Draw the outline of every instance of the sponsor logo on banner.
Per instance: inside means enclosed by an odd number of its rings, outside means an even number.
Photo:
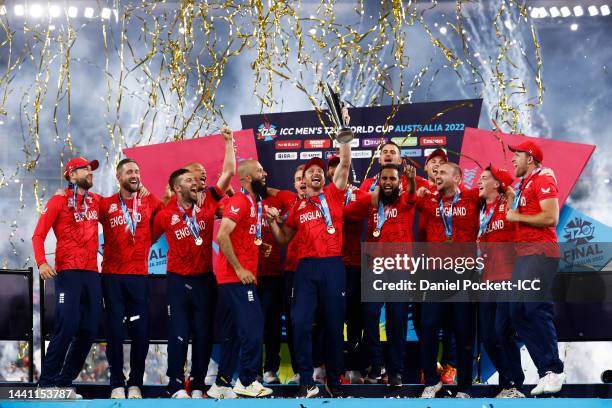
[[[420,149],[402,149],[400,153],[401,153],[401,157],[420,157],[422,153],[422,150]]]
[[[417,146],[418,144],[418,138],[416,137],[395,137],[390,140],[398,145],[398,146],[403,147],[410,147]]]
[[[337,155],[338,153],[335,151],[325,151],[325,159],[328,159],[332,157]]]
[[[300,152],[300,160],[306,160],[310,159],[314,157],[322,158],[323,156],[322,152],[320,151],[314,151],[310,152]]]
[[[359,147],[359,140],[357,137],[350,142],[350,146],[353,148]],[[334,140],[333,145],[334,148],[339,148],[341,144],[336,141],[338,140]]]
[[[266,122],[259,125],[258,130],[257,128],[256,139],[266,141],[271,141],[275,139],[278,135],[278,133],[276,125]]]
[[[372,150],[356,150],[351,152],[351,157],[354,158],[371,158],[373,153]]]
[[[429,149],[425,149],[424,154],[425,157],[427,157],[433,152],[438,149],[436,148],[431,148]],[[446,149],[442,148],[440,149],[447,153]]]
[[[322,149],[329,148],[331,144],[331,143],[330,139],[310,139],[304,141],[304,148],[307,149]]]
[[[301,147],[301,140],[278,140],[275,142],[275,146],[276,150],[291,150],[300,149]]]
[[[373,147],[378,146],[381,142],[381,138],[364,138],[366,139],[362,139],[362,147]],[[386,142],[390,139],[387,138],[383,138],[384,142]]]
[[[420,140],[420,145],[423,146],[439,146],[446,145],[447,139],[446,141],[446,136],[429,136],[425,137],[421,137]]]
[[[297,160],[298,154],[297,152],[279,152],[275,153],[275,160]]]

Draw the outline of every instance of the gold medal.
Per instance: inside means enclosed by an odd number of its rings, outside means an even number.
[[[453,241],[451,237],[447,237],[446,239],[446,243],[452,243]]]
[[[256,246],[258,246],[262,245],[263,242],[261,238],[255,238],[254,242]]]
[[[373,236],[375,237],[379,237],[381,233],[380,228],[379,230],[378,228],[373,231]]]
[[[327,229],[327,232],[330,234],[334,234],[335,232],[335,228],[333,226],[329,226]]]
[[[196,238],[195,243],[197,246],[201,246],[203,242],[203,239],[201,237],[197,237],[199,238]]]

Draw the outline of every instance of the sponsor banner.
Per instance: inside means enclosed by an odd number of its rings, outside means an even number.
[[[355,159],[362,158],[371,158],[373,153],[373,151],[371,150],[355,150],[351,152],[352,158],[357,158]]]
[[[304,141],[304,148],[307,149],[323,149],[330,148],[331,144],[331,140],[329,139],[309,139]]]
[[[422,150],[420,149],[401,149],[400,154],[401,152],[401,157],[421,157],[422,153]]]
[[[318,157],[322,159],[323,155],[321,151],[308,151],[306,152],[300,152],[300,160],[308,160],[314,157]]]
[[[298,156],[298,152],[277,152],[275,155],[275,160],[297,160]]]
[[[302,141],[300,140],[278,140],[276,141],[275,142],[275,146],[276,150],[293,150],[300,149],[302,146]]]
[[[397,144],[398,146],[403,147],[410,147],[417,146],[418,144],[418,138],[416,137],[409,136],[407,137],[396,137],[391,139],[391,141]]]
[[[350,142],[350,146],[353,148],[355,148],[359,147],[359,139],[355,138]],[[340,143],[335,140],[333,142],[333,147],[337,149],[340,145]]]
[[[559,204],[561,208],[587,163],[595,148],[594,145],[530,137],[522,135],[508,134],[477,129],[466,128],[461,153],[461,159],[459,163],[464,173],[464,182],[467,188],[474,187],[482,170],[487,167],[490,163],[497,167],[512,170],[513,166],[511,161],[513,153],[508,149],[508,145],[515,145],[521,142],[529,140],[533,141],[539,145],[544,155],[543,166],[550,168],[555,172],[559,190]],[[454,150],[453,146],[448,146],[449,150]]]
[[[460,152],[465,127],[477,127],[482,103],[481,99],[419,103],[398,106],[394,116],[390,117],[393,110],[391,106],[366,107],[349,109],[351,128],[356,137],[351,143],[352,148],[361,151],[375,151],[381,142],[381,138],[392,140],[402,147],[410,148],[419,146],[419,138],[444,136],[447,140],[445,145],[449,150]],[[241,115],[242,129],[253,129],[259,160],[268,172],[267,181],[270,186],[283,189],[293,189],[292,175],[296,167],[313,156],[301,154],[313,149],[322,156],[328,158],[333,150],[339,146],[333,141],[330,146],[326,147],[329,136],[334,130],[331,123],[322,124],[314,111],[293,112]],[[371,166],[370,174],[365,174],[375,154],[356,153],[352,160],[351,182],[358,185],[361,181],[378,170],[378,165]],[[281,150],[289,150],[291,145],[291,152],[298,152],[298,160],[287,159],[283,156],[275,156]],[[412,156],[419,165],[424,165],[424,156]],[[302,142],[300,148],[293,148],[293,143],[298,140]],[[449,159],[458,163],[458,154]],[[419,168],[418,173],[424,177],[424,172]],[[292,144],[278,144],[289,140]],[[437,115],[443,111],[445,115]],[[325,121],[326,115],[321,115]]]
[[[444,136],[428,136],[426,137],[421,137],[419,140],[419,144],[422,146],[441,146],[446,145],[446,137]]]
[[[385,143],[389,141],[389,138],[363,138],[361,144],[362,142],[362,147],[377,147],[381,142]]]
[[[140,167],[142,183],[155,195],[161,198],[164,194],[169,176],[173,171],[193,162],[199,162],[205,167],[208,177],[208,185],[214,185],[221,172],[224,155],[224,141],[222,135],[212,135],[204,137],[124,149],[125,156],[135,159]],[[251,158],[256,160],[258,157],[252,130],[234,131],[235,148],[237,161]],[[168,247],[166,239],[163,235],[151,248],[149,255],[149,274],[164,274],[166,270],[166,258]],[[237,177],[232,179],[232,186],[236,192],[240,187]],[[294,154],[297,159],[297,152],[288,152]],[[271,129],[268,134],[272,134]]]

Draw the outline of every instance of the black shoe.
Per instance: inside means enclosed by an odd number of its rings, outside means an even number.
[[[327,392],[331,398],[343,398],[345,397],[345,393],[341,385],[332,385],[326,384],[325,387]]]
[[[388,381],[388,385],[394,387],[401,387],[402,385],[402,378],[400,374],[395,374],[393,375],[389,374]]]
[[[364,383],[369,384],[379,384],[382,377],[381,372],[382,371],[380,367],[372,367],[367,375],[364,379]]]
[[[307,385],[309,386],[303,385],[299,386],[298,391],[296,395],[296,398],[313,398],[319,394],[319,390],[317,386],[313,384],[314,385]]]

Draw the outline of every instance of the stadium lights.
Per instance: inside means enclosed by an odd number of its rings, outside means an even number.
[[[94,9],[90,7],[86,7],[84,11],[84,17],[89,18],[89,19],[93,18],[94,14]]]
[[[104,19],[110,19],[111,13],[111,9],[107,8],[103,8],[101,12],[101,18]]]
[[[71,18],[76,18],[78,14],[78,10],[76,7],[72,6],[68,8],[68,16]]]
[[[602,6],[601,7],[601,15],[603,16],[607,16],[611,14],[611,11],[609,6],[608,5],[604,5]]]
[[[554,6],[549,9],[551,17],[555,18],[560,16],[560,14],[559,9],[555,6]]]
[[[590,16],[597,16],[599,13],[599,11],[597,7],[593,5],[592,5],[588,7],[588,11]]]
[[[570,26],[571,31],[577,31],[578,27],[579,27],[578,24],[574,23]]]
[[[571,14],[571,13],[570,9],[566,6],[565,6],[560,9],[560,10],[562,17],[566,18],[570,16]]]
[[[5,15],[7,14],[7,10],[5,5],[1,5],[0,8],[0,15]]]
[[[41,5],[39,4],[32,4],[29,8],[29,12],[30,16],[34,18],[38,18],[42,16],[43,12],[43,9]]]
[[[447,33],[447,28],[445,27],[440,27],[440,32],[442,35],[446,35]]]
[[[23,5],[22,4],[18,4],[14,6],[14,12],[16,16],[23,16],[25,13],[25,9]]]
[[[49,15],[52,17],[59,17],[61,13],[61,11],[60,7],[56,5],[53,5],[49,7]]]
[[[584,11],[582,7],[578,5],[573,8],[574,14],[576,17],[580,17],[584,15]]]

